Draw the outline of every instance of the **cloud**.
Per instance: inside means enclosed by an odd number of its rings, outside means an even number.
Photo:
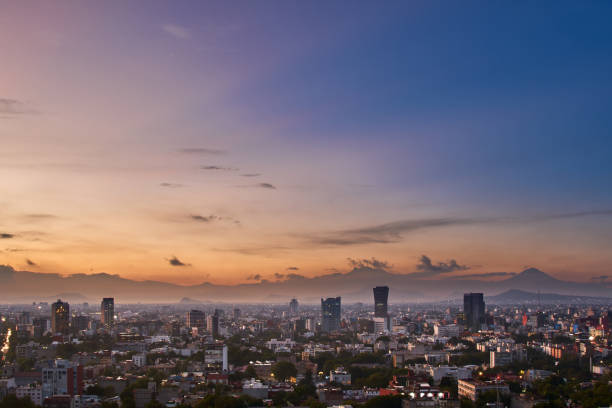
[[[181,267],[186,266],[191,266],[191,264],[184,263],[181,261],[175,256],[171,257],[173,258],[168,259],[169,264],[172,266],[177,266]]]
[[[253,280],[257,281],[261,280],[261,275],[259,274],[254,274],[247,276],[246,280]]]
[[[204,216],[196,214],[193,214],[188,217],[195,221],[203,223],[209,223],[219,221],[224,221],[236,224],[240,224],[240,221],[235,219],[231,217],[226,217],[218,216],[213,214],[206,216]]]
[[[15,237],[15,235],[14,234],[6,233],[0,233],[0,239],[10,239]]]
[[[228,167],[213,165],[207,165],[199,167],[203,170],[223,171],[237,171],[240,169],[236,168]]]
[[[384,269],[391,269],[392,265],[385,261],[381,261],[373,257],[370,259],[357,259],[347,258],[348,263],[354,268],[363,268]]]
[[[610,278],[610,276],[608,275],[602,275],[600,276],[596,276],[591,278],[592,281],[597,281],[602,283]]]
[[[246,174],[241,174],[242,177],[258,177],[262,175],[259,173],[244,173]]]
[[[0,115],[11,115],[28,114],[32,114],[36,112],[31,109],[23,102],[15,99],[5,98],[0,98]]]
[[[184,154],[201,155],[224,155],[228,153],[226,150],[217,149],[205,148],[183,148],[179,150],[179,152]]]
[[[275,273],[274,275],[275,279],[280,280],[286,277],[284,276],[286,275],[279,273]]]
[[[181,184],[176,183],[162,182],[164,183],[160,183],[160,186],[168,188],[178,188],[184,186]]]
[[[491,272],[489,273],[482,273],[478,274],[478,273],[473,274],[459,275],[446,277],[446,278],[451,279],[458,279],[485,278],[495,277],[510,276],[514,276],[518,274],[514,272]]]
[[[190,218],[196,221],[208,223],[209,222],[215,221],[220,219],[221,218],[215,215],[204,216],[200,215],[191,215]]]
[[[39,266],[36,263],[29,259],[27,259],[25,260],[28,266]]]
[[[399,242],[402,238],[402,233],[433,228],[461,225],[470,225],[487,222],[489,220],[470,218],[433,218],[429,219],[404,220],[360,228],[343,230],[320,235],[311,236],[306,238],[313,244],[332,246],[344,246],[377,243],[390,243]]]
[[[162,30],[176,38],[181,39],[187,39],[191,38],[191,35],[188,29],[182,26],[168,23],[169,24],[166,24],[162,25]]]
[[[286,270],[291,271],[295,271],[299,270],[299,267],[291,266],[289,267],[287,267]]]
[[[285,275],[287,280],[298,279],[305,279],[307,278],[303,275],[295,273],[290,273]]]
[[[416,231],[457,226],[481,225],[495,223],[528,223],[550,221],[592,216],[612,216],[612,209],[603,210],[597,210],[519,217],[469,217],[463,218],[451,217],[429,218],[409,220],[402,220],[365,227],[335,231],[327,233],[311,235],[304,238],[311,244],[329,246],[346,246],[378,243],[383,244],[400,242],[404,234]]]
[[[459,265],[454,259],[450,259],[448,263],[443,262],[439,262],[436,264],[432,263],[431,259],[427,255],[422,255],[419,262],[416,267],[417,270],[424,274],[432,275],[443,274],[452,272],[466,270],[470,267],[463,265]]]
[[[269,183],[260,183],[256,185],[258,187],[268,189],[275,189],[277,188],[273,185]]]

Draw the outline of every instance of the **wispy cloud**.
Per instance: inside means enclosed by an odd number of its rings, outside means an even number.
[[[175,24],[168,23],[162,25],[162,30],[167,33],[178,39],[187,39],[191,38],[191,35],[188,29],[182,26]]]
[[[237,220],[231,217],[221,216],[220,216],[213,214],[204,216],[202,215],[197,214],[193,214],[189,216],[191,220],[202,223],[210,223],[218,221],[222,221],[229,222],[236,224],[240,224],[240,221]]]
[[[598,210],[537,215],[520,217],[469,217],[463,218],[451,217],[428,218],[409,220],[402,220],[376,225],[330,232],[305,236],[306,241],[314,245],[333,246],[346,246],[378,243],[383,244],[400,242],[405,234],[415,231],[460,226],[480,225],[496,223],[527,223],[551,221],[593,216],[612,216],[612,209]]]
[[[15,237],[15,235],[14,234],[6,233],[0,233],[0,239],[11,239]]]
[[[241,177],[250,177],[248,178],[254,177],[258,177],[262,175],[259,173],[244,173],[246,174],[241,174]]]
[[[262,278],[260,274],[254,274],[247,276],[246,280],[251,280],[258,281]]]
[[[199,167],[203,170],[222,171],[238,171],[239,169],[237,168],[229,167],[214,165],[206,165]]]
[[[268,189],[275,189],[277,188],[273,185],[269,183],[260,183],[256,185],[258,187]]]
[[[15,99],[7,98],[0,98],[0,115],[12,115],[29,114],[33,114],[37,112],[32,109],[25,103],[21,101]]]
[[[25,260],[28,266],[32,266],[33,267],[38,266],[37,263],[36,263],[29,259],[27,259]]]
[[[299,267],[291,266],[289,267],[287,267],[286,270],[291,271],[296,271],[300,269]]]
[[[184,154],[199,155],[224,155],[228,153],[226,150],[207,148],[195,147],[191,147],[193,148],[183,148],[179,150],[179,152]]]
[[[486,222],[486,220],[470,218],[433,218],[429,219],[404,220],[360,228],[343,230],[307,237],[307,240],[314,244],[334,246],[342,246],[377,243],[388,243],[399,242],[402,238],[402,233],[428,229],[452,226],[476,224]]]
[[[164,183],[160,183],[161,188],[162,187],[169,188],[179,188],[183,186],[182,184],[176,183],[162,182]]]
[[[187,266],[191,266],[191,264],[188,264],[181,261],[175,256],[174,256],[167,260],[171,266],[176,266],[180,267]]]

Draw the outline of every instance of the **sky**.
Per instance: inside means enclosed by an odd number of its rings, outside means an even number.
[[[610,2],[390,1],[386,2],[334,1],[29,2],[3,2],[0,25],[0,262],[21,270],[65,274],[106,272],[137,280],[151,279],[184,284],[208,282],[234,284],[294,273],[310,276],[351,269],[351,260],[377,258],[395,273],[418,273],[423,254],[436,265],[458,264],[455,274],[514,272],[533,266],[559,278],[586,281],[609,274],[612,267],[612,114],[612,31]]]

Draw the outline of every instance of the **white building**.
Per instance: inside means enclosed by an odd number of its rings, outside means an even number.
[[[146,353],[138,353],[140,354],[135,354],[132,356],[132,360],[135,366],[140,367],[144,367],[147,363],[147,358]]]
[[[447,377],[451,377],[457,380],[469,379],[472,378],[472,371],[470,368],[462,367],[446,366],[432,367],[430,366],[428,370],[429,374],[433,379],[435,384],[439,384],[442,378]]]
[[[37,405],[42,406],[42,387],[39,385],[35,386],[32,385],[28,386],[20,386],[15,389],[15,393],[17,397],[21,399],[21,398],[28,397],[33,403]]]
[[[460,337],[463,332],[463,327],[454,324],[450,325],[446,325],[434,324],[434,336],[439,337]]]

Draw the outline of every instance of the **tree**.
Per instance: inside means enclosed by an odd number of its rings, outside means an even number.
[[[272,372],[275,378],[279,381],[285,381],[288,379],[297,375],[297,370],[294,364],[290,362],[286,361],[280,361],[272,366]]]
[[[35,408],[38,406],[31,401],[29,397],[18,398],[13,394],[8,394],[0,403],[0,408]]]

